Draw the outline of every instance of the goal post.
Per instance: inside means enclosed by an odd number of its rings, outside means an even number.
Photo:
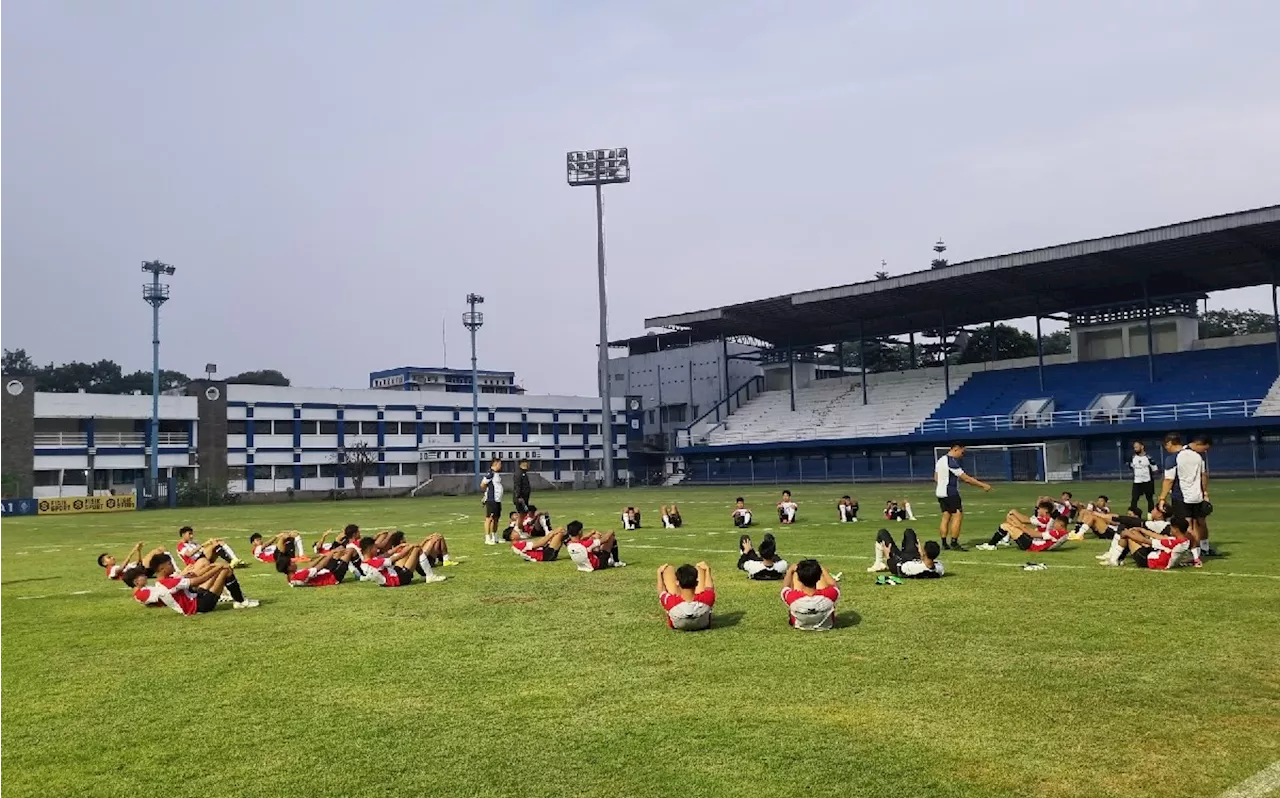
[[[1079,440],[1058,440],[1053,441],[1003,445],[968,445],[962,465],[966,473],[978,479],[989,481],[1035,482],[1068,481],[1075,479],[1079,469]],[[935,447],[935,459],[945,455],[949,447]]]

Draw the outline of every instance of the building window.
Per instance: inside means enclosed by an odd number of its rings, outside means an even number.
[[[272,467],[268,465],[255,465],[253,468],[253,475],[255,480],[270,480],[272,477]]]
[[[359,422],[355,421],[343,421],[343,432],[344,436],[354,436],[359,434]]]
[[[62,484],[65,486],[87,486],[87,470],[83,469],[65,469],[63,472]]]
[[[332,435],[336,436],[338,431],[338,421],[318,421],[319,430],[319,434],[324,435]]]
[[[242,466],[233,466],[228,468],[228,481],[245,481],[246,469]]]
[[[319,478],[319,471],[320,467],[317,465],[301,465],[301,478],[306,479]]]
[[[362,421],[360,425],[361,434],[366,435],[376,435],[378,423],[375,421]]]
[[[648,417],[648,424],[653,425],[655,422],[655,411],[651,409],[647,411]]]
[[[319,478],[335,479],[337,475],[337,464],[323,464],[319,466]]]
[[[473,426],[471,422],[463,422],[456,425],[456,426],[460,435],[465,436],[471,436]]]
[[[229,420],[227,423],[227,435],[246,435],[246,422],[242,420]]]
[[[285,435],[292,436],[294,432],[294,422],[291,420],[278,420],[274,422],[274,431],[276,435]]]
[[[278,465],[274,467],[275,477],[276,480],[293,480],[293,465]]]
[[[418,471],[418,467],[417,463],[400,463],[400,476],[406,476],[417,477]]]
[[[423,430],[423,435],[431,435],[433,436],[438,434],[438,426],[436,422],[422,422]]]
[[[271,421],[265,420],[255,420],[251,422],[254,435],[268,435],[272,434],[272,430]]]
[[[42,470],[34,472],[34,486],[39,487],[54,487],[60,485],[59,470]]]

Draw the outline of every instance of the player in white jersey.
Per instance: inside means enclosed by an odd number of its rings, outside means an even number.
[[[142,542],[137,542],[122,561],[117,561],[115,557],[109,553],[101,553],[97,558],[98,565],[104,569],[107,578],[113,580],[119,580],[125,570],[131,566],[142,566],[158,555],[163,555],[173,560],[164,547],[155,548],[144,555],[141,552]]]
[[[682,526],[682,518],[678,506],[674,503],[669,506],[663,505],[661,509],[661,515],[663,527],[669,529],[676,529]]]
[[[915,579],[940,578],[946,572],[943,563],[938,559],[941,549],[938,542],[930,540],[920,547],[915,529],[907,528],[904,532],[901,548],[897,545],[887,528],[879,531],[875,545],[875,562],[866,570],[870,572],[887,571],[899,577]]]
[[[1189,522],[1189,534],[1192,541],[1191,554],[1194,561],[1198,562],[1203,554],[1212,554],[1207,538],[1208,530],[1205,520],[1211,511],[1207,471],[1205,457],[1213,444],[1209,435],[1196,435],[1187,446],[1181,448],[1181,437],[1174,433],[1165,436],[1166,468],[1159,504],[1164,505],[1167,500],[1172,500],[1171,508],[1173,516],[1186,518]]]
[[[776,540],[771,533],[765,533],[757,552],[749,536],[743,534],[740,538],[740,555],[737,567],[746,573],[749,579],[760,581],[781,580],[788,569],[788,562],[777,554]]]
[[[694,565],[686,564],[674,569],[670,564],[664,564],[657,569],[657,588],[660,604],[665,612],[669,628],[684,631],[704,630],[710,628],[715,600],[714,586],[709,566],[704,561]]]
[[[639,529],[641,525],[641,514],[634,506],[628,506],[621,512],[620,519],[623,529],[629,531]]]
[[[808,559],[792,565],[784,577],[781,598],[788,608],[788,622],[793,628],[810,631],[826,631],[834,628],[836,617],[835,607],[840,595],[835,579],[817,560]]]
[[[1188,519],[1176,517],[1168,522],[1148,522],[1141,527],[1126,528],[1120,531],[1112,541],[1111,548],[1101,560],[1101,564],[1112,567],[1119,566],[1127,555],[1132,555],[1135,566],[1155,570],[1168,570],[1189,559],[1192,566],[1201,567],[1200,559],[1190,559],[1192,544],[1188,531]],[[1156,531],[1147,525],[1163,524],[1163,529]]]
[[[798,506],[792,499],[792,493],[788,490],[783,490],[781,500],[777,506],[779,522],[784,525],[789,525],[795,522],[798,510]]]
[[[626,566],[625,562],[621,561],[616,537],[612,531],[603,533],[594,530],[586,534],[582,522],[575,520],[568,524],[565,531],[568,535],[566,546],[570,556],[579,571],[589,572]]]
[[[736,528],[745,528],[750,526],[752,521],[752,513],[745,505],[744,497],[738,497],[735,501],[735,506],[731,513],[731,518]]]
[[[1148,515],[1155,508],[1154,496],[1156,475],[1160,473],[1160,468],[1146,452],[1145,445],[1142,441],[1135,440],[1132,444],[1133,453],[1128,466],[1132,471],[1132,482],[1131,499],[1128,510],[1131,516],[1141,516],[1141,511],[1138,505],[1139,499],[1145,497]]]
[[[850,523],[858,521],[858,516],[859,504],[848,495],[843,495],[837,504],[838,512],[838,521],[841,523]]]
[[[941,512],[941,520],[939,529],[942,548],[966,551],[959,541],[963,519],[963,508],[958,486],[960,482],[972,485],[986,492],[992,491],[992,487],[986,483],[969,476],[963,469],[960,462],[964,455],[966,447],[959,443],[954,443],[945,455],[938,459],[935,465],[935,493]]]

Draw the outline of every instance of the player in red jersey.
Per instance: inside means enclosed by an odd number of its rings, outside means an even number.
[[[508,528],[502,534],[503,540],[509,542],[513,551],[527,561],[536,562],[550,562],[556,560],[563,545],[566,534],[565,529],[557,529],[547,536],[534,537],[521,530],[515,530]]]
[[[709,567],[706,562],[700,562],[695,565],[685,564],[677,568],[665,563],[657,569],[657,588],[660,604],[666,612],[668,627],[682,631],[695,631],[709,628],[712,620],[712,609],[715,602],[714,585]]]
[[[1188,519],[1176,517],[1168,521],[1150,521],[1140,526],[1123,528],[1116,535],[1106,556],[1101,560],[1101,564],[1114,567],[1121,565],[1125,556],[1132,555],[1135,566],[1155,570],[1168,570],[1188,560],[1193,567],[1201,567],[1201,560],[1191,558],[1192,541],[1189,531]]]
[[[998,546],[1008,546],[1020,537],[1027,536],[1031,539],[1038,538],[1048,532],[1054,520],[1054,500],[1042,496],[1033,517],[1028,517],[1014,510],[1008,512],[1004,521],[997,529],[989,541],[976,547],[977,550],[993,550]]]
[[[158,555],[149,562],[146,569],[135,566],[126,571],[122,578],[125,583],[134,589],[134,598],[145,606],[167,606],[184,615],[190,615],[209,612],[215,609],[224,590],[229,594],[236,609],[258,607],[258,602],[246,598],[230,566],[211,562],[206,560],[189,566],[180,573],[176,572],[171,559],[164,555]],[[148,572],[154,573],[154,583],[148,585]]]
[[[430,536],[419,545],[400,544],[386,551],[380,550],[376,539],[372,537],[362,537],[360,544],[364,575],[383,587],[397,587],[411,584],[415,570],[427,583],[444,581],[446,577],[434,574],[429,556],[423,550],[423,545],[434,536]]]
[[[118,562],[113,555],[105,552],[97,556],[97,564],[104,569],[108,579],[115,580],[121,579],[123,573],[131,566],[141,566],[159,554],[172,558],[164,547],[158,547],[150,551],[145,555],[141,554],[142,542],[137,542],[122,562]]]
[[[265,540],[260,533],[252,533],[249,539],[252,549],[252,556],[262,562],[272,564],[276,562],[276,551],[285,551],[292,557],[302,557],[305,550],[301,535],[295,531],[279,533],[269,540]]]
[[[1024,551],[1043,552],[1057,549],[1067,542],[1069,534],[1067,526],[1068,520],[1066,516],[1058,516],[1051,519],[1042,531],[1039,522],[1041,517],[1037,516],[1036,522],[1031,529],[1005,521],[997,534],[1005,536],[1014,544]],[[986,549],[993,548],[996,544],[992,543],[980,548]]]
[[[570,556],[580,571],[588,572],[617,567],[625,567],[626,563],[620,560],[616,537],[612,531],[603,533],[594,530],[589,533],[584,533],[583,523],[575,520],[569,523],[565,530],[568,536],[567,547]]]
[[[304,561],[305,567],[299,567],[299,562],[289,555],[288,551],[282,548],[276,550],[274,563],[276,570],[285,575],[290,587],[313,587],[335,585],[342,582],[349,570],[352,552],[345,547]]]
[[[807,559],[790,566],[784,578],[781,598],[788,608],[788,623],[796,629],[814,631],[833,630],[836,617],[835,607],[840,595],[835,579],[817,560]]]
[[[180,529],[180,536],[176,551],[186,565],[190,565],[202,558],[213,561],[219,558],[223,559],[234,568],[241,567],[245,564],[236,555],[224,539],[214,538],[206,541],[202,544],[195,541],[193,527],[185,526]]]

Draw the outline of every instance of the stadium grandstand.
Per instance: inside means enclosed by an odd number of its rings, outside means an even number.
[[[750,344],[750,350],[723,358],[755,360],[761,373],[733,384],[726,368],[720,400],[685,426],[677,438],[685,481],[697,482],[931,480],[936,449],[956,439],[970,444],[970,468],[983,478],[1047,481],[1114,477],[1123,473],[1130,440],[1153,441],[1165,431],[1212,431],[1217,438],[1212,465],[1216,474],[1280,473],[1280,321],[1275,291],[1280,275],[1280,205],[1117,235],[953,264],[889,278],[648,319],[645,326],[686,334],[693,339]],[[1272,288],[1273,332],[1247,336],[1200,340],[1196,303],[1212,292],[1261,285]],[[1034,317],[1036,357],[957,364],[957,353],[976,327]],[[873,373],[864,354],[856,371],[844,367],[846,341],[863,348],[892,342],[909,350],[908,369]],[[1045,354],[1042,322],[1045,318],[1069,324],[1071,346],[1068,354]]]

